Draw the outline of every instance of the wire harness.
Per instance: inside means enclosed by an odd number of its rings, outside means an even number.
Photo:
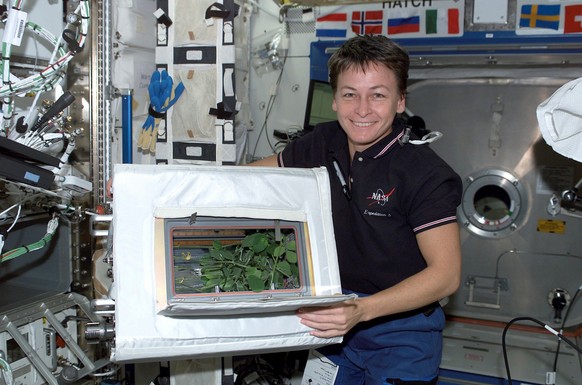
[[[10,365],[4,358],[0,357],[0,380],[5,381],[3,382],[7,385],[13,385],[14,383],[12,370]]]
[[[1,21],[5,23],[5,29],[2,44],[2,56],[0,62],[0,71],[2,78],[2,84],[0,88],[0,98],[2,98],[2,110],[3,118],[1,134],[8,136],[17,130],[12,130],[13,120],[14,96],[31,92],[46,92],[51,90],[64,79],[66,66],[84,46],[89,32],[90,14],[90,4],[88,0],[81,0],[74,13],[78,16],[78,26],[64,29],[62,33],[58,38],[51,32],[39,25],[30,21],[25,21],[27,15],[22,10],[24,0],[14,0],[6,18]],[[21,80],[10,71],[12,47],[17,40],[22,37],[22,27],[45,40],[54,47],[53,56],[48,65],[36,73]]]
[[[47,231],[45,235],[38,241],[28,245],[23,246],[13,249],[1,254],[0,259],[0,264],[10,260],[33,251],[41,249],[48,245],[52,239],[58,227],[58,216],[55,212],[52,217],[49,221],[47,225]]]

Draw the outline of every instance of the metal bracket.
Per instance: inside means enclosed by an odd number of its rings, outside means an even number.
[[[469,275],[465,281],[465,286],[469,286],[468,300],[464,303],[468,306],[495,309],[501,309],[500,300],[501,291],[509,291],[509,286],[506,278],[479,276]],[[490,294],[494,294],[495,298],[494,297],[495,302],[476,301],[475,298],[478,292]]]
[[[107,237],[109,232],[109,228],[105,229],[101,228],[97,228],[96,224],[100,224],[107,223],[108,228],[112,220],[113,215],[91,215],[89,218],[90,235],[93,237]]]
[[[0,332],[5,331],[11,336],[25,354],[45,382],[50,385],[62,385],[65,376],[64,369],[58,374],[53,372],[53,368],[49,368],[41,358],[36,350],[31,345],[25,336],[17,328],[28,323],[32,320],[40,318],[46,319],[47,325],[45,331],[49,327],[63,339],[69,349],[82,364],[81,368],[66,372],[78,379],[90,374],[110,363],[109,358],[102,358],[94,361],[87,355],[82,347],[77,342],[76,336],[71,335],[55,314],[69,308],[78,308],[91,322],[103,322],[103,318],[93,312],[90,307],[88,299],[76,293],[61,294],[46,300],[37,302],[8,312],[0,317]]]

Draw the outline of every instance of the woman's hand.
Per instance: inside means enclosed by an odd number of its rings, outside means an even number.
[[[328,338],[343,336],[358,323],[362,320],[363,314],[361,304],[361,300],[350,300],[328,307],[306,307],[298,309],[297,314],[301,320],[300,322],[304,325],[314,329],[310,334],[317,337]]]

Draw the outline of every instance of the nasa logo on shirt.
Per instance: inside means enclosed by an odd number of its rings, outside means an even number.
[[[366,197],[366,200],[368,200],[370,206],[376,205],[383,206],[389,201],[390,197],[394,192],[395,191],[395,187],[388,192],[389,193],[384,193],[384,191],[380,188],[377,189],[375,193],[374,191],[370,196]]]
[[[390,198],[394,193],[396,189],[394,186],[387,194],[383,189],[379,188],[373,193],[366,197],[368,204],[369,209],[364,210],[363,214],[369,216],[375,216],[388,217],[391,215],[384,212],[381,212],[382,208],[389,202]]]

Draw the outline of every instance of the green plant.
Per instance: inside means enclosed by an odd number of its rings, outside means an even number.
[[[293,233],[283,235],[277,241],[274,231],[268,230],[247,235],[241,242],[233,245],[222,245],[219,240],[214,240],[213,244],[208,253],[200,258],[201,276],[203,286],[201,290],[205,292],[213,292],[217,286],[224,292],[233,292],[247,291],[260,292],[264,290],[270,290],[291,289],[299,287],[299,273],[295,239]]]

